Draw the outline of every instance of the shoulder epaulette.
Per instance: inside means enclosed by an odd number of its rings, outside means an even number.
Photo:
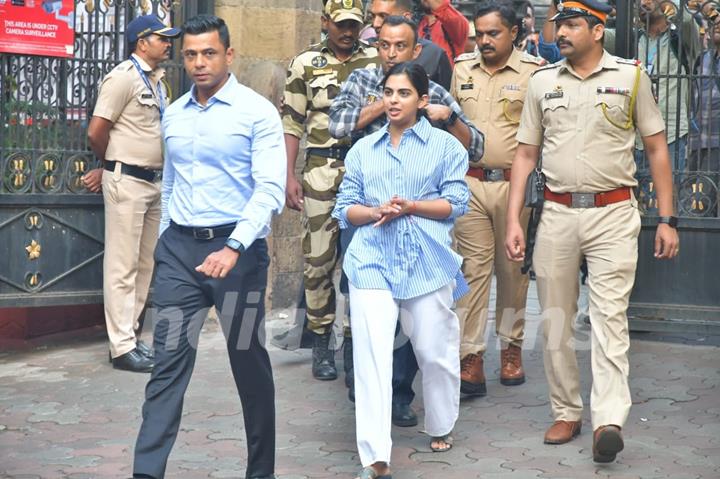
[[[469,60],[473,60],[477,58],[477,54],[474,52],[469,52],[467,53],[463,53],[456,57],[454,61],[457,62],[455,63]]]
[[[533,63],[538,65],[543,66],[547,64],[546,60],[540,57],[529,54],[531,53],[526,52],[522,52],[521,57],[521,61],[528,63]]]
[[[628,59],[619,57],[615,57],[616,62],[619,63],[623,64],[627,64],[635,66],[641,65],[643,63],[639,60],[635,59]]]
[[[557,63],[552,63],[542,66],[533,72],[532,72],[531,76],[533,76],[538,73],[544,71],[554,69],[559,67],[560,66],[560,62],[555,62]]]
[[[616,62],[619,64],[626,65],[630,65],[634,67],[640,67],[641,69],[644,73],[648,73],[644,65],[643,65],[641,60],[635,59],[628,59],[619,57],[615,57]]]

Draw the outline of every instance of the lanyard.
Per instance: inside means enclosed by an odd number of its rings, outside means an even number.
[[[164,92],[162,86],[162,82],[158,82],[157,92],[153,89],[145,71],[141,67],[138,61],[132,56],[130,56],[130,59],[139,73],[144,82],[150,91],[152,95],[157,97],[159,105],[160,116],[162,120],[165,108],[165,103]]]

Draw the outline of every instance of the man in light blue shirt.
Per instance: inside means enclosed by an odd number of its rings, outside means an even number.
[[[265,479],[274,477],[275,424],[274,385],[269,357],[258,335],[264,316],[264,298],[269,260],[266,240],[272,215],[282,209],[285,197],[286,159],[282,127],[277,110],[271,103],[238,82],[228,69],[234,58],[226,23],[218,17],[202,15],[189,20],[183,27],[183,54],[186,71],[194,83],[193,89],[167,108],[162,123],[166,157],[163,174],[161,234],[155,254],[156,268],[153,303],[157,316],[154,335],[155,366],[146,390],[142,424],[135,448],[134,478],[164,478],[167,459],[178,432],[184,395],[192,373],[199,333],[209,308],[216,306],[227,342],[231,368],[242,405],[248,446],[246,478]]]

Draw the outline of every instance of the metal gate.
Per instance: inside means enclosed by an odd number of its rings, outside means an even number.
[[[80,180],[82,175],[98,165],[87,144],[86,129],[95,103],[99,82],[114,66],[128,56],[124,33],[127,23],[138,15],[153,13],[176,27],[197,13],[212,13],[214,1],[134,0],[87,0],[75,2],[75,56],[69,59],[21,55],[0,54],[0,308],[93,304],[102,303],[102,267],[104,224],[102,195],[87,193]],[[176,97],[188,89],[187,80],[182,70],[177,47],[172,60],[165,65],[172,96]]]
[[[720,75],[718,69],[720,50],[720,9],[717,1],[673,0],[619,0],[617,4],[617,18],[614,51],[619,56],[639,59],[648,70],[656,97],[665,121],[673,172],[681,245],[680,257],[670,263],[653,259],[653,252],[657,210],[655,191],[644,152],[638,150],[636,156],[639,183],[638,196],[641,207],[645,212],[640,240],[640,252],[636,282],[631,299],[630,312],[634,329],[677,330],[720,328],[720,289],[714,276],[720,268]]]

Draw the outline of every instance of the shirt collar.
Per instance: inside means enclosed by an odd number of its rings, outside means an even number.
[[[433,127],[423,114],[418,121],[410,128],[403,133],[403,136],[409,134],[413,134],[425,144],[428,142]],[[386,123],[380,131],[381,133],[375,141],[376,144],[381,141],[387,139],[388,142],[390,137],[389,130],[389,123]]]
[[[351,56],[353,56],[359,52],[365,52],[366,46],[364,43],[358,40],[354,44]],[[330,49],[329,44],[327,38],[321,42],[321,46],[320,51],[324,53],[328,53],[335,56],[335,53]]]
[[[239,83],[233,73],[229,73],[228,79],[218,92],[217,92],[208,100],[207,105],[208,106],[216,101],[219,101],[226,104],[231,105],[233,104],[236,97],[235,91],[239,85]],[[191,89],[191,93],[188,98],[188,103],[197,103],[195,96],[196,88],[194,84]]]
[[[496,71],[496,73],[508,67],[519,73],[521,66],[521,52],[517,48],[513,48],[510,56],[504,65]],[[484,61],[480,52],[476,53],[476,59],[472,67],[479,67],[486,71],[486,69]]]
[[[147,72],[151,72],[153,70],[152,69],[141,57],[134,53],[131,53],[132,57],[137,61],[143,71]]]
[[[603,54],[598,64],[595,68],[591,74],[592,75],[604,69],[610,69],[615,70],[619,69],[619,67],[613,56],[609,54],[606,50],[603,50]],[[578,76],[572,67],[568,62],[566,58],[560,61],[559,73],[567,72],[575,76]]]

